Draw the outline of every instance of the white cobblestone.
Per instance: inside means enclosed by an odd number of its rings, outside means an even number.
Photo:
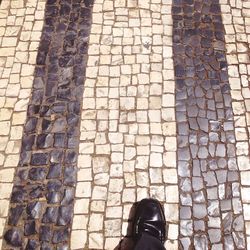
[[[172,37],[171,2],[162,1],[119,1],[97,0],[93,8],[93,21],[89,43],[89,54],[85,85],[82,116],[78,166],[81,168],[85,165],[86,170],[78,172],[78,182],[76,190],[77,197],[81,198],[77,203],[77,212],[90,218],[88,226],[91,230],[87,237],[88,247],[96,249],[111,249],[124,234],[129,212],[134,202],[150,196],[158,199],[165,205],[167,210],[173,212],[168,215],[167,219],[170,224],[169,236],[173,235],[172,240],[167,245],[176,246],[176,240],[178,236],[178,209],[174,210],[179,204],[176,167],[176,135],[174,87],[174,80],[171,43]],[[88,212],[86,205],[82,212],[78,206],[89,196],[91,205]],[[95,228],[93,216],[90,211],[97,213],[104,218],[99,219],[100,227]],[[105,235],[99,233],[103,224]],[[83,192],[85,183],[87,188]],[[89,172],[92,167],[93,173]],[[167,185],[163,185],[163,180]],[[73,224],[73,228],[77,226]]]
[[[236,2],[230,1],[230,5],[227,1],[220,0],[223,20],[225,27],[226,34],[225,38],[227,45],[227,59],[229,67],[229,81],[231,89],[233,113],[234,113],[234,120],[237,150],[236,151],[238,164],[240,172],[242,188],[241,189],[241,195],[247,236],[249,236],[249,231],[248,227],[250,219],[249,212],[249,196],[248,191],[250,185],[249,172],[250,160],[249,153],[250,137],[249,139],[250,123],[250,112],[249,107],[250,103],[249,88],[249,84],[250,64],[248,52],[250,48],[249,44],[250,40],[249,19],[250,6],[246,1],[238,0]],[[247,242],[248,247],[250,246],[249,239],[248,237]]]
[[[1,203],[0,222],[0,245],[2,242],[2,236],[3,230],[6,220],[15,169],[18,163],[23,127],[26,117],[27,105],[29,101],[33,79],[35,61],[38,48],[37,43],[40,39],[43,22],[45,4],[44,0],[15,1],[3,0],[0,6],[0,79],[0,139],[1,143],[0,150],[0,197]],[[28,5],[34,5],[33,12],[30,12]]]

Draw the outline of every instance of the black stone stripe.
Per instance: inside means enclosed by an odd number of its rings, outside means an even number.
[[[183,249],[222,249],[245,249],[245,243],[244,222],[242,212],[242,202],[240,197],[239,184],[240,186],[238,167],[236,161],[235,139],[232,108],[225,50],[224,32],[219,1],[215,0],[202,1],[198,0],[173,0],[172,12],[173,22],[173,52],[176,87],[176,107],[178,154],[178,170],[180,193],[180,231],[179,240]]]
[[[45,12],[45,19],[37,59],[32,94],[29,104],[22,142],[20,161],[15,176],[14,186],[12,191],[10,209],[4,237],[4,248],[9,249],[14,246],[20,249],[68,249],[71,223],[73,215],[73,208],[76,180],[78,147],[79,142],[81,107],[87,57],[88,40],[91,24],[93,0],[47,0]]]

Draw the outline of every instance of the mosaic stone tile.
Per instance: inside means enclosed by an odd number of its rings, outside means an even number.
[[[9,207],[9,203],[13,186],[14,173],[18,164],[21,145],[21,141],[23,130],[23,123],[26,118],[26,112],[31,91],[31,83],[33,79],[35,60],[37,53],[37,44],[40,38],[43,21],[45,2],[33,0],[29,1],[13,1],[3,0],[0,6],[0,98],[0,139],[1,143],[0,150],[0,202],[1,206],[0,213],[0,245],[2,245],[2,240],[5,226],[7,219]],[[14,213],[9,219],[11,224],[17,224],[16,218],[24,211],[21,205],[10,209]],[[31,232],[33,227],[32,221],[26,227],[27,233]],[[14,244],[20,244],[21,239],[18,234]],[[7,237],[13,237],[9,233]]]
[[[249,128],[249,82],[247,82],[247,78],[249,78],[249,56],[248,52],[250,47],[249,44],[249,16],[248,12],[250,7],[248,2],[242,1],[238,1],[235,3],[230,3],[230,5],[226,2],[220,0],[222,11],[222,17],[225,28],[226,36],[225,34],[226,50],[226,55],[229,67],[231,68],[231,72],[229,76],[229,82],[231,89],[232,103],[234,118],[234,122],[236,137],[236,151],[234,155],[236,157],[239,166],[241,183],[241,193],[245,223],[245,230],[248,244],[249,246],[250,232],[247,226],[248,222],[248,218],[246,209],[249,202],[246,192],[250,184],[248,176],[249,172]],[[244,227],[243,221],[238,218],[235,220],[237,221],[235,226],[240,228]],[[241,245],[241,236],[238,235],[233,238]]]
[[[180,192],[180,234],[179,239],[183,249],[221,249],[226,246],[243,250],[246,246],[245,234],[242,226],[239,235],[231,224],[238,214],[242,215],[242,209],[237,211],[232,206],[234,197],[238,197],[238,205],[242,208],[242,201],[239,194],[234,193],[234,186],[240,184],[237,162],[232,170],[230,166],[230,160],[235,159],[237,134],[232,133],[234,130],[232,100],[230,93],[229,76],[236,75],[235,69],[228,67],[225,50],[225,34],[223,26],[219,1],[173,1],[172,13],[173,21],[173,48],[176,89],[177,144],[177,155]],[[229,241],[224,244],[227,234],[236,235]],[[186,165],[186,171],[190,171],[187,175],[182,168]],[[238,137],[244,137],[243,132],[239,132]],[[183,136],[190,141],[185,144]],[[217,228],[213,221],[216,217]]]
[[[32,59],[36,65],[33,83],[26,81],[26,77],[32,72],[32,65],[26,64],[22,66],[21,74],[24,78],[20,86],[27,84],[32,87],[31,96],[29,102],[17,102],[15,107],[17,111],[25,111],[24,105],[28,105],[26,122],[25,118],[25,112],[18,112],[14,118],[15,125],[24,124],[24,129],[19,163],[15,175],[14,184],[11,196],[10,209],[4,235],[5,242],[3,248],[15,247],[29,249],[39,248],[44,249],[53,248],[64,249],[68,248],[72,221],[76,179],[81,110],[83,87],[85,76],[86,58],[91,21],[92,1],[62,1],[50,0],[46,2],[44,22],[31,21],[24,23],[24,29],[28,31],[34,24],[34,30],[44,29],[30,34],[34,36],[41,34],[41,38],[37,56]],[[17,84],[7,89],[8,95],[14,97],[19,90]],[[24,37],[19,37],[23,41],[29,41],[31,35],[25,31]],[[16,60],[25,60],[24,52],[17,56]],[[10,165],[15,159],[8,161]],[[41,14],[37,12],[35,16]],[[87,193],[87,187],[84,192]]]
[[[85,171],[92,169],[88,179],[83,179],[79,170],[78,175],[77,191],[92,185],[87,195],[83,191],[77,198],[87,198],[90,204],[89,209],[81,213],[82,219],[87,218],[87,237],[84,241],[85,248],[106,249],[113,249],[125,235],[131,236],[127,230],[130,223],[130,213],[133,203],[147,197],[153,197],[161,201],[165,206],[166,211],[172,211],[167,217],[169,225],[169,230],[168,234],[171,239],[166,246],[177,246],[178,230],[178,193],[176,163],[176,133],[174,100],[174,79],[172,55],[172,35],[171,2],[151,1],[115,1],[99,0],[94,2],[93,13],[93,23],[90,38],[83,106],[82,110],[80,144],[78,168]],[[122,248],[126,249],[128,243],[124,239],[121,244]],[[71,248],[76,249],[77,243],[72,239]],[[77,234],[77,230],[73,230],[71,234]]]

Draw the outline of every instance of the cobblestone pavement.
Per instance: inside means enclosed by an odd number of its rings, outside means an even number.
[[[250,2],[245,0],[69,0],[2,0],[0,7],[0,245],[5,249],[115,249],[122,238],[129,239],[130,215],[133,203],[145,197],[158,198],[164,206],[168,227],[168,239],[165,244],[167,249],[250,249],[250,136],[250,93],[249,82]],[[127,249],[129,241],[123,240],[120,244],[122,249]]]
[[[95,1],[89,49],[89,54],[84,92],[78,167],[78,181],[76,189],[77,206],[73,223],[72,242],[71,248],[75,249],[85,244],[92,249],[113,249],[126,234],[129,211],[134,202],[149,196],[156,198],[164,203],[169,224],[169,241],[165,244],[177,247],[178,227],[178,194],[176,164],[176,133],[174,99],[174,81],[172,55],[172,32],[171,5],[167,2],[159,5],[160,1],[118,1],[101,0]],[[82,203],[86,203],[85,209],[79,210]],[[81,241],[74,241],[82,235]]]
[[[174,0],[173,9],[173,53],[176,82],[176,110],[178,150],[177,154],[180,195],[180,239],[184,249],[197,248],[205,249],[209,247],[222,249],[231,246],[235,249],[245,249],[244,223],[240,190],[240,183],[238,170],[242,163],[236,161],[236,150],[232,107],[228,77],[224,38],[224,31],[219,2],[214,0],[205,2],[195,1],[185,1],[184,4]]]
[[[224,26],[225,28],[225,38],[227,55],[229,82],[231,88],[232,104],[234,120],[236,143],[236,154],[241,180],[241,193],[245,223],[245,227],[247,238],[247,246],[250,247],[250,204],[249,206],[250,198],[250,171],[250,159],[249,148],[250,142],[249,138],[250,130],[250,97],[249,78],[250,70],[249,53],[250,49],[249,45],[250,39],[249,40],[250,26],[250,1],[239,1],[230,5],[224,1],[220,1]]]
[[[0,7],[0,41],[1,45],[0,50],[0,243],[2,246],[2,237],[8,211],[11,192],[12,192],[14,172],[19,160],[19,156],[24,123],[26,118],[26,113],[33,82],[34,66],[36,62],[37,51],[40,39],[44,16],[45,1],[39,1],[35,0],[25,1],[20,0],[16,1],[7,1],[3,0]]]
[[[46,4],[44,24],[39,48],[36,60],[32,93],[28,106],[27,117],[24,127],[20,158],[15,175],[14,186],[11,195],[8,220],[6,224],[4,236],[6,243],[18,248],[35,249],[39,246],[43,249],[50,249],[54,247],[58,249],[64,249],[68,244],[70,227],[72,219],[77,167],[76,165],[79,140],[79,131],[83,88],[88,40],[91,21],[91,2],[86,0],[73,2],[50,0]],[[3,248],[10,247],[4,244]],[[25,122],[19,118],[19,122]],[[30,23],[31,28],[34,23]]]

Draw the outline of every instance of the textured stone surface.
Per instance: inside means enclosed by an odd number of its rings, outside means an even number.
[[[0,223],[0,243],[3,249],[115,249],[122,237],[129,234],[130,220],[130,210],[133,202],[149,196],[159,199],[164,205],[168,227],[166,249],[247,249],[250,242],[249,184],[250,176],[249,142],[250,124],[249,60],[250,6],[248,1],[145,0],[91,0],[73,1],[43,0],[0,0]],[[121,243],[122,250],[132,248],[130,239],[125,238]],[[90,18],[93,4],[93,26]],[[10,241],[12,246],[5,244]],[[175,68],[174,77],[173,57]]]
[[[28,249],[49,249],[45,246],[61,249],[67,249],[69,245],[69,233],[73,217],[74,189],[76,182],[76,166],[78,151],[80,122],[83,87],[85,77],[89,31],[91,26],[92,1],[64,1],[46,1],[44,24],[37,56],[34,76],[32,93],[28,104],[27,119],[25,124],[19,163],[12,193],[8,221],[6,228],[4,248],[17,247]],[[15,122],[19,124],[24,123],[25,118],[17,116]],[[15,94],[17,85],[8,91],[11,96]],[[28,75],[29,67],[23,69],[22,74]],[[19,102],[17,107],[18,112],[23,104]],[[24,25],[33,25],[32,19]],[[32,5],[31,1],[27,4],[27,8]],[[43,20],[39,25],[42,29]],[[33,239],[39,236],[39,241]],[[8,128],[6,123],[6,134]],[[34,22],[35,26],[39,24]]]
[[[171,241],[168,245],[178,246],[178,193],[176,163],[176,134],[173,62],[172,57],[172,35],[171,2],[154,0],[150,1],[118,1],[100,0],[94,2],[93,13],[93,22],[91,31],[82,111],[81,126],[76,194],[78,199],[85,199],[89,201],[89,206],[85,211],[77,212],[78,219],[86,223],[87,232],[82,240],[86,248],[99,249],[114,249],[125,235],[131,236],[130,227],[130,210],[134,202],[147,197],[153,197],[161,201],[168,213],[167,218],[169,226],[168,236]],[[75,241],[75,237],[78,233],[79,223],[74,219],[72,233],[71,248],[76,250],[78,245]],[[126,249],[127,243],[125,238],[121,247]]]
[[[241,234],[233,233],[233,239],[228,237],[226,244],[229,245],[234,240],[240,248],[249,248],[250,238],[250,229],[247,225],[249,224],[249,220],[247,208],[249,203],[249,198],[246,190],[250,187],[249,170],[249,149],[250,113],[249,104],[250,106],[249,97],[250,99],[249,90],[249,73],[250,75],[249,60],[249,36],[250,32],[249,27],[249,18],[250,4],[244,1],[239,1],[235,4],[230,4],[220,1],[223,21],[225,28],[226,55],[229,68],[229,83],[231,88],[232,104],[234,119],[236,146],[236,151],[233,156],[233,157],[237,158],[239,167],[242,187],[241,188],[242,200],[244,211],[243,211],[245,218],[245,230],[247,237],[248,246],[245,245],[244,236]],[[233,227],[237,231],[244,231],[244,224],[240,216],[233,221]],[[233,204],[234,209],[239,212],[242,208],[236,200]],[[235,193],[240,192],[239,188],[235,188]],[[233,16],[237,13],[237,17]]]
[[[14,1],[4,0],[0,2],[0,205],[0,249],[4,240],[4,232],[6,241],[11,241],[16,248],[22,248],[22,242],[24,233],[29,234],[33,233],[34,225],[33,220],[23,226],[23,231],[16,227],[26,212],[25,207],[22,203],[27,199],[27,194],[22,187],[15,187],[12,192],[14,176],[15,171],[19,161],[22,142],[21,142],[29,99],[30,98],[38,48],[43,22],[45,5],[45,1],[29,0],[31,1]],[[25,141],[27,145],[23,146],[28,150],[33,142],[34,138],[33,132],[36,125],[36,119],[29,121],[27,128],[32,131]],[[21,180],[27,181],[28,171],[23,169],[17,172],[17,183]],[[9,207],[10,200],[17,202],[16,206]],[[3,229],[7,223],[14,228]],[[27,153],[23,159],[30,156]],[[36,176],[41,179],[42,174]],[[8,217],[8,208],[11,215]]]
[[[172,13],[173,21],[173,52],[176,89],[177,145],[177,154],[180,194],[180,239],[183,249],[208,249],[208,245],[213,249],[222,249],[224,240],[227,234],[234,234],[233,240],[224,244],[233,248],[244,249],[246,241],[242,224],[239,234],[232,225],[232,219],[243,212],[234,210],[232,205],[234,197],[240,196],[233,193],[233,185],[239,185],[239,175],[236,161],[234,169],[230,166],[236,155],[236,147],[234,134],[230,131],[234,131],[232,101],[228,79],[230,72],[227,66],[225,47],[225,37],[219,1],[210,1],[202,2],[196,1],[173,1]],[[192,172],[185,175],[182,166],[191,166]],[[239,129],[238,138],[244,138],[244,132]],[[238,198],[238,206],[242,207],[242,201]],[[189,138],[189,142],[185,144],[184,137]]]

